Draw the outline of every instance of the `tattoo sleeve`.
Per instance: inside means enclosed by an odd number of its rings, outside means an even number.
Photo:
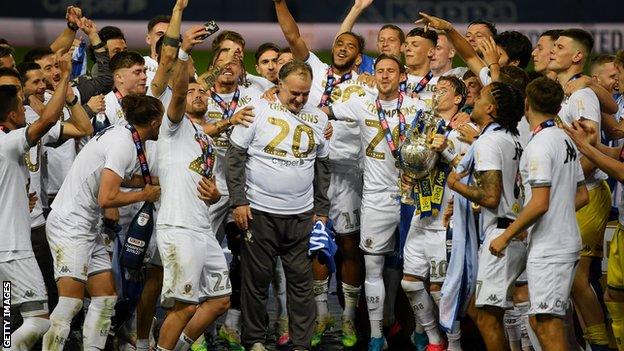
[[[468,186],[459,193],[473,202],[485,207],[491,208],[495,208],[499,205],[502,189],[502,172],[498,170],[490,170],[475,173],[476,186]]]

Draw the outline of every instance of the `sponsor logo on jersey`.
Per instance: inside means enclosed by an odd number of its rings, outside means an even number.
[[[273,157],[272,162],[272,163],[282,167],[298,167],[302,166],[306,163],[303,159],[293,160],[285,160],[274,158]]]
[[[145,241],[140,240],[132,237],[129,237],[128,240],[129,243],[135,246],[140,247],[144,247],[145,245]]]

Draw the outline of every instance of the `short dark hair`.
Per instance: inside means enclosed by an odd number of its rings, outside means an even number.
[[[506,31],[499,34],[495,38],[495,42],[507,53],[510,62],[515,60],[519,60],[519,67],[526,68],[531,58],[532,44],[529,38],[520,32],[514,31]]]
[[[152,30],[157,24],[162,23],[170,23],[171,19],[171,15],[158,15],[150,20],[148,23],[147,30],[148,28],[148,33],[152,31]]]
[[[594,40],[592,35],[588,32],[582,29],[578,28],[572,28],[564,30],[560,33],[560,37],[563,36],[570,38],[577,43],[580,44],[585,52],[586,59],[588,58],[592,51],[594,44]]]
[[[468,27],[469,27],[473,25],[477,25],[482,24],[480,25],[485,25],[492,34],[492,36],[496,36],[497,34],[497,29],[494,23],[482,19],[478,19],[469,23]]]
[[[101,41],[106,43],[106,41],[113,39],[119,39],[126,40],[124,35],[122,31],[119,27],[113,26],[106,26],[102,28],[101,28],[99,32],[98,33],[101,40]]]
[[[0,38],[0,45],[3,45],[10,46],[9,42],[4,38]]]
[[[17,87],[10,85],[0,85],[0,122],[4,122],[7,120],[9,113],[17,110],[19,102],[18,91]]]
[[[528,74],[522,69],[518,67],[514,66],[505,66],[500,68],[500,74],[499,81],[506,83],[512,86],[517,89],[521,92],[524,92],[529,81]]]
[[[537,72],[533,70],[529,71],[527,73],[529,83],[538,78],[543,77],[544,77],[544,74]]]
[[[21,78],[19,73],[16,69],[9,67],[0,67],[0,77],[6,77],[4,76],[14,77],[21,81]]]
[[[616,65],[622,67],[620,68],[624,68],[624,50],[621,50],[616,53],[614,62],[615,64]]]
[[[462,79],[464,81],[470,78],[472,78],[474,77],[478,79],[477,75],[472,71],[469,69],[463,74]],[[481,83],[480,81],[479,79],[479,83]]]
[[[560,109],[564,97],[564,93],[563,89],[559,83],[546,77],[541,77],[534,80],[527,85],[526,92],[526,97],[531,108],[539,112],[551,115],[556,115]]]
[[[392,29],[396,31],[399,35],[400,42],[402,45],[405,41],[405,34],[401,28],[396,25],[392,24],[384,24],[380,29],[378,33],[385,29]]]
[[[407,33],[406,38],[408,37],[412,37],[417,36],[427,39],[432,42],[434,47],[438,44],[437,43],[438,36],[437,32],[433,30],[428,30],[426,31],[422,28],[417,28],[419,27],[415,28],[414,28]]]
[[[280,51],[279,47],[275,44],[271,42],[267,42],[260,45],[257,50],[255,54],[255,59],[256,63],[258,63],[260,58],[265,52],[270,51],[274,51],[278,53],[279,55]]]
[[[349,35],[355,38],[358,44],[358,53],[362,54],[365,48],[365,41],[364,37],[356,33],[349,31],[342,33],[338,35],[334,41],[334,44],[340,36],[345,35]]]
[[[522,91],[509,84],[502,82],[493,82],[490,84],[491,88],[491,94],[495,102],[496,108],[496,115],[494,118],[504,129],[514,135],[518,135],[519,133],[517,127],[518,123],[524,114],[524,97]]]
[[[614,63],[615,61],[615,55],[607,54],[599,54],[591,59],[590,64],[590,73],[594,74],[593,73],[593,72],[598,66],[603,65],[607,63]]]
[[[23,62],[34,62],[39,60],[45,57],[50,55],[54,55],[54,52],[48,47],[43,47],[41,48],[35,48],[30,50],[26,53],[24,57]]]
[[[466,101],[468,93],[467,88],[465,84],[462,80],[455,76],[451,75],[447,76],[441,76],[437,82],[443,81],[447,81],[453,86],[454,94],[461,96],[461,100],[458,106],[459,111],[464,105]]]
[[[29,71],[36,70],[41,70],[41,66],[38,64],[34,62],[22,62],[16,66],[17,71],[18,71],[21,78],[21,80],[22,86],[27,80],[27,74]]]
[[[309,64],[299,59],[296,59],[292,61],[283,65],[279,72],[279,80],[282,81],[292,74],[302,72],[310,77],[310,79],[313,79],[313,74],[312,69]]]
[[[162,117],[164,113],[164,108],[159,99],[146,95],[131,94],[123,97],[121,103],[125,118],[130,124],[144,126],[153,120]]]
[[[14,49],[11,47],[7,45],[0,45],[0,58],[6,57],[14,54]]]
[[[124,68],[129,68],[135,65],[144,65],[145,61],[142,55],[137,52],[131,51],[123,51],[116,54],[111,58],[110,63],[110,69],[113,73],[118,70]]]
[[[222,43],[226,40],[230,40],[241,45],[244,50],[245,46],[245,40],[240,33],[232,31],[227,30],[220,32],[217,36],[212,42],[211,46],[211,50],[215,53],[220,49]]]
[[[292,53],[292,49],[288,46],[281,48],[280,52],[279,50],[279,55],[286,53]]]
[[[374,65],[374,69],[376,69],[378,63],[383,60],[387,59],[396,62],[399,68],[400,73],[404,73],[406,71],[405,67],[402,63],[399,58],[393,55],[383,54],[382,52],[375,60]]]
[[[548,30],[542,33],[541,33],[539,37],[549,36],[553,41],[554,40],[558,39],[562,31],[564,30],[560,29],[550,29],[552,30]]]

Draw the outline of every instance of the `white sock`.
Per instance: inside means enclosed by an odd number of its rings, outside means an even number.
[[[343,318],[350,320],[354,320],[356,315],[356,310],[359,298],[361,287],[352,286],[346,283],[342,282],[342,291],[343,291],[345,307],[343,313]]]
[[[522,315],[521,319],[523,324],[526,329],[527,334],[530,341],[530,346],[532,346],[535,351],[541,351],[541,347],[537,335],[533,329],[530,324],[528,312],[529,308],[529,301],[520,303],[514,305],[520,311]]]
[[[514,308],[515,309],[506,310],[504,314],[504,323],[506,334],[509,344],[511,351],[521,351],[521,314],[518,310]]]
[[[371,328],[371,337],[375,338],[379,338],[383,336],[382,327],[383,313],[383,309],[385,297],[385,289],[382,277],[385,257],[380,255],[379,256],[371,255],[364,255],[366,272],[365,281],[365,290],[369,317]]]
[[[433,304],[429,295],[425,289],[424,283],[421,281],[412,281],[402,280],[401,284],[413,308],[416,321],[420,323],[427,335],[430,344],[438,345],[443,342],[442,336],[438,329],[434,311]]]
[[[448,344],[447,350],[450,351],[461,351],[461,335],[460,322],[456,320],[453,324],[452,331],[448,333],[447,332]]]
[[[287,312],[286,284],[285,275],[281,259],[278,258],[275,268],[273,284],[277,307],[278,315],[280,318],[287,317],[288,313]]]
[[[136,344],[136,350],[139,351],[148,351],[149,349],[149,340],[147,339],[137,339]]]
[[[435,304],[435,305],[439,307],[439,303],[441,299],[441,291],[432,291],[429,293],[432,299]]]
[[[194,341],[190,338],[183,332],[182,333],[177,342],[175,347],[175,351],[185,351],[189,350]]]
[[[30,350],[37,341],[43,336],[50,326],[50,322],[48,319],[39,317],[24,317],[23,323],[15,332],[11,334],[11,338],[12,346],[17,350]]]
[[[240,321],[241,311],[237,309],[231,308],[230,308],[226,314],[226,318],[224,324],[226,328],[231,329],[240,330]]]
[[[315,297],[314,298],[316,303],[317,311],[317,318],[322,316],[329,315],[328,302],[327,304],[328,298],[328,290],[329,278],[323,280],[313,280],[313,289]]]
[[[50,316],[50,327],[43,337],[43,344],[49,346],[48,351],[62,351],[70,331],[70,325],[73,318],[79,311],[82,307],[82,301],[79,299],[61,296],[54,310]]]
[[[110,328],[111,324],[111,318],[113,314],[117,296],[100,296],[96,297],[92,297],[91,302],[88,308],[83,327],[83,346],[85,350],[99,350],[104,349]]]

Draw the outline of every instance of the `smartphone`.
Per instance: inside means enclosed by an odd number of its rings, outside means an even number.
[[[212,20],[204,24],[205,29],[207,32],[208,33],[197,38],[200,40],[204,40],[218,31],[219,31],[219,28],[216,22]]]

